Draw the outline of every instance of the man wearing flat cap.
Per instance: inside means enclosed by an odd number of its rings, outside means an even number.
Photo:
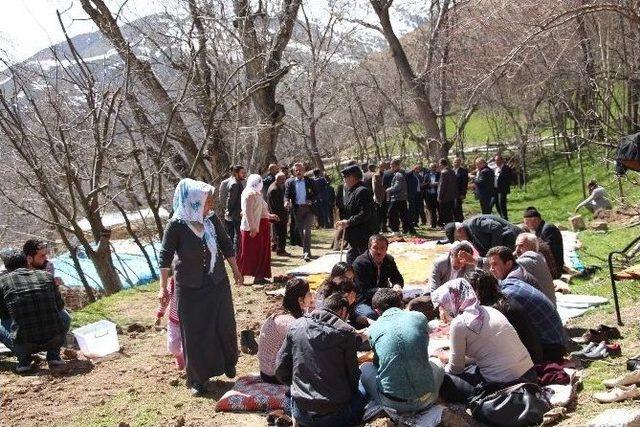
[[[541,215],[535,207],[531,206],[525,210],[523,217],[523,221],[526,228],[536,235],[540,239],[548,244],[550,248],[557,267],[555,270],[556,273],[554,279],[559,278],[564,268],[564,252],[562,236],[558,227],[551,223],[545,222],[541,217]]]
[[[362,180],[363,174],[360,168],[356,165],[350,165],[341,170],[346,188],[344,202],[344,218],[336,223],[336,227],[344,230],[345,241],[349,244],[350,248],[346,258],[348,265],[352,264],[356,257],[363,253],[367,250],[369,237],[377,232],[377,220],[375,212],[375,206],[372,193],[364,184]]]

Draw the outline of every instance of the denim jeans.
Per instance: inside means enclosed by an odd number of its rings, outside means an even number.
[[[305,427],[328,427],[351,426],[357,425],[362,423],[362,419],[367,401],[366,394],[361,384],[352,398],[352,400],[336,411],[328,414],[321,415],[301,409],[297,406],[294,399],[291,400],[291,412],[292,416],[296,421],[298,425]]]
[[[432,362],[430,362],[432,368],[435,391],[427,394],[420,399],[404,402],[400,402],[389,398],[380,392],[378,388],[377,378],[378,372],[374,364],[369,362],[361,365],[361,376],[360,380],[363,387],[371,400],[382,406],[394,409],[400,413],[416,412],[424,410],[431,406],[437,401],[439,393],[438,393],[444,377],[444,369]]]
[[[363,316],[373,320],[376,320],[378,317],[377,313],[375,312],[371,306],[365,303],[357,303],[357,304],[354,309],[354,312],[356,316]]]
[[[237,258],[240,251],[240,227],[241,221],[231,220],[225,220],[225,227],[228,235],[234,245],[234,250]]]
[[[52,337],[48,342],[43,344],[21,343],[16,343],[10,337],[12,320],[10,319],[2,319],[0,326],[0,341],[15,354],[18,360],[18,364],[22,366],[26,366],[30,364],[32,360],[31,355],[43,350],[47,351],[47,360],[60,360],[60,349],[65,341],[66,333],[69,329],[71,321],[71,317],[67,311],[62,309],[59,313],[63,326],[64,330],[62,334]]]

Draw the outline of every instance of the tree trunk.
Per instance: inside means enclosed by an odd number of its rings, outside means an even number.
[[[261,166],[266,169],[268,164],[276,161],[275,154],[278,136],[285,113],[284,105],[276,102],[276,86],[288,71],[288,66],[281,67],[282,54],[291,36],[298,12],[302,0],[286,0],[282,2],[282,7],[279,18],[276,23],[277,30],[272,39],[267,42],[260,42],[254,19],[264,11],[257,13],[252,13],[250,0],[234,0],[233,4],[236,17],[234,25],[238,30],[238,36],[241,41],[246,73],[251,86],[250,91],[254,107],[258,117],[256,145],[253,151],[251,162],[253,166]]]
[[[424,134],[427,141],[431,139],[439,140],[441,135],[436,114],[431,104],[428,82],[420,78],[415,74],[410,62],[400,41],[393,30],[389,15],[389,10],[390,2],[370,1],[379,19],[383,34],[389,46],[393,59],[402,78],[409,88],[410,93],[416,108],[420,122],[424,129]],[[423,155],[427,157],[429,149],[427,143],[423,147]],[[442,149],[430,152],[434,157],[442,154]],[[449,147],[444,141],[440,141],[447,154]]]
[[[129,66],[132,73],[145,88],[156,103],[158,110],[163,116],[169,131],[167,135],[180,149],[181,153],[188,164],[193,164],[196,159],[198,148],[191,136],[178,108],[169,95],[153,71],[149,62],[142,60],[137,57],[124,37],[115,19],[103,0],[80,0],[82,7],[99,29],[104,37],[112,43],[122,60]],[[207,181],[211,181],[212,175],[201,159],[196,166],[198,178]]]
[[[111,295],[120,291],[122,288],[121,280],[113,264],[111,256],[110,237],[110,230],[104,230],[101,234],[97,249],[92,248],[84,238],[82,242],[88,256],[94,264],[96,270],[106,294]]]
[[[318,149],[317,136],[317,121],[315,118],[311,120],[309,126],[309,142],[311,146],[311,151],[312,159],[314,163],[316,168],[321,169],[319,170],[324,171],[324,165]]]
[[[77,247],[71,244],[64,231],[61,227],[57,227],[58,234],[59,234],[65,246],[69,252],[71,258],[75,269],[82,284],[86,295],[89,302],[96,302],[95,294],[93,288],[89,284],[86,276],[82,268],[77,255]]]

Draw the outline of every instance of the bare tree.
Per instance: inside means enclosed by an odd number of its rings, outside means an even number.
[[[82,7],[103,34],[114,46],[119,55],[129,68],[131,73],[139,83],[155,101],[157,110],[163,117],[167,130],[162,140],[156,142],[161,149],[164,144],[164,140],[168,138],[177,148],[184,161],[175,166],[183,176],[189,175],[193,165],[197,177],[207,181],[213,181],[214,175],[198,153],[203,150],[196,143],[190,133],[177,103],[172,99],[164,86],[154,72],[149,62],[141,59],[134,53],[129,43],[123,35],[115,18],[103,0],[80,0]],[[132,108],[138,111],[140,119],[143,115],[141,104],[134,101]],[[138,98],[130,93],[129,100]],[[214,165],[225,163],[215,161]],[[222,170],[227,166],[221,166]]]
[[[253,10],[249,0],[232,0],[236,17],[234,22],[246,65],[246,76],[249,83],[248,87],[257,117],[255,146],[252,152],[250,164],[257,167],[264,166],[276,160],[276,150],[278,137],[285,115],[284,105],[276,101],[276,87],[289,70],[290,65],[282,65],[283,53],[291,37],[302,0],[283,0],[281,9],[275,12],[277,22],[271,22],[273,18],[268,14],[267,5],[260,0],[257,11]],[[260,31],[260,21],[264,21],[265,31]],[[276,29],[272,35],[269,30],[273,25]]]
[[[11,72],[15,89],[10,95],[0,91],[0,128],[3,134],[1,141],[11,153],[16,175],[15,182],[5,181],[0,186],[0,195],[13,206],[58,231],[66,246],[71,248],[70,235],[77,240],[93,263],[106,293],[110,294],[121,290],[120,279],[111,261],[110,232],[103,225],[101,208],[112,177],[106,165],[116,143],[118,118],[125,98],[122,86],[112,87],[107,83],[97,81],[88,66],[78,54],[71,40],[67,40],[75,67],[62,67],[63,61],[54,50],[61,73],[51,78],[42,73],[38,74],[24,68],[12,67]],[[31,92],[34,82],[47,88],[46,95],[35,98]],[[90,225],[90,238],[79,223],[84,216]],[[35,197],[46,208],[45,213],[30,202]],[[83,99],[83,108],[78,109],[77,98]],[[64,91],[72,91],[79,95],[69,96]]]

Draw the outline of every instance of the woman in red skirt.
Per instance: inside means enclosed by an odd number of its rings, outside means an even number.
[[[246,186],[241,195],[241,205],[242,215],[240,228],[241,236],[240,254],[238,260],[238,265],[241,273],[245,276],[254,276],[254,284],[267,283],[265,279],[271,277],[271,264],[270,220],[277,221],[279,216],[269,213],[268,206],[262,195],[262,179],[260,175],[253,174],[248,177]]]

